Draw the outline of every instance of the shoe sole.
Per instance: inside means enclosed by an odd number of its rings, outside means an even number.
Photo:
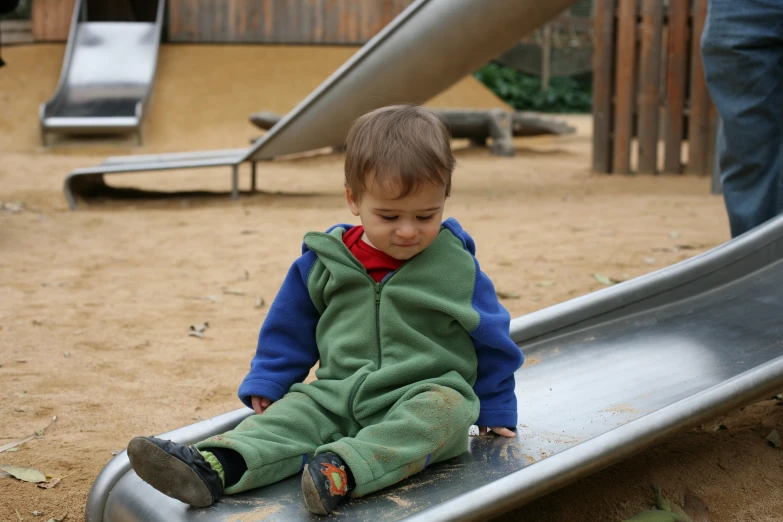
[[[132,468],[140,478],[157,490],[168,496],[195,507],[205,507],[213,504],[212,495],[207,486],[195,471],[182,461],[166,452],[153,443],[143,438],[133,438],[128,445],[127,452]]]
[[[315,483],[309,472],[309,466],[306,464],[303,471],[301,486],[305,504],[308,510],[313,513],[319,515],[328,515],[329,513],[324,506],[316,487]]]

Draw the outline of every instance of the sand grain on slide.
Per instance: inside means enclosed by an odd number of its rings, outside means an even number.
[[[41,521],[68,513],[68,520],[82,520],[87,493],[100,469],[134,436],[161,433],[240,407],[235,392],[247,369],[267,307],[255,308],[259,296],[270,304],[301,244],[303,232],[350,220],[342,192],[341,154],[265,164],[260,182],[267,192],[232,203],[226,196],[145,201],[98,201],[77,212],[66,212],[60,187],[68,170],[101,161],[106,154],[243,146],[256,131],[246,117],[256,110],[286,111],[352,52],[348,49],[231,46],[164,46],[145,146],[76,143],[41,152],[38,144],[37,105],[54,92],[63,46],[40,45],[3,48],[8,65],[0,75],[0,201],[22,200],[32,211],[0,214],[0,446],[41,429],[56,414],[59,420],[42,436],[0,455],[0,463],[37,468],[63,481],[51,489],[0,477],[0,521],[35,520],[32,511],[42,512]],[[729,239],[722,199],[709,196],[709,179],[696,177],[600,176],[590,175],[590,117],[567,117],[580,131],[572,136],[518,140],[515,158],[493,158],[483,149],[458,149],[454,188],[446,213],[457,217],[476,240],[480,262],[499,290],[520,297],[503,301],[513,318],[602,288],[591,276],[597,272],[614,278],[635,277],[692,256]],[[770,429],[783,427],[783,408],[772,400],[745,407],[499,518],[545,522],[619,521],[653,505],[651,483],[658,483],[672,500],[681,502],[687,486],[709,505],[712,522],[781,521],[783,452],[765,444]],[[227,189],[226,173],[188,171],[174,175],[132,175],[120,182],[163,190],[194,188]],[[470,78],[443,95],[441,102],[458,106],[494,107],[498,100]],[[204,340],[186,335],[190,324],[210,322]],[[274,506],[251,506],[249,519],[273,515]],[[222,292],[225,287],[245,292],[241,295]]]

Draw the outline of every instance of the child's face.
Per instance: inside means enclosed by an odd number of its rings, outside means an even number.
[[[350,188],[346,188],[346,198],[352,213],[359,217],[364,227],[364,240],[377,249],[398,260],[408,260],[429,246],[434,240],[439,232],[446,199],[445,187],[424,183],[405,197],[397,199],[395,191],[387,187],[382,187],[369,181],[368,189],[364,191],[359,202],[356,201]]]

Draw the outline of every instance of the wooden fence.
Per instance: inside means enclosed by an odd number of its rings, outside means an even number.
[[[660,0],[596,0],[594,15],[595,38],[593,68],[594,131],[593,136],[593,170],[602,173],[711,173],[717,116],[706,87],[700,53],[700,40],[706,13],[707,0],[668,0],[668,6]]]

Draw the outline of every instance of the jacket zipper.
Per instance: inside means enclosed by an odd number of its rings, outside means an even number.
[[[380,368],[382,363],[381,338],[380,340],[380,300],[381,284],[380,282],[376,283],[373,280],[375,287],[375,308],[376,314],[375,313],[376,324],[376,344],[378,351],[378,368]]]
[[[383,281],[377,282],[367,273],[368,278],[373,285],[375,296],[376,342],[378,357],[378,368],[380,368],[382,363],[382,356],[380,332],[380,301],[382,288],[384,284],[400,270],[404,267],[401,267],[394,271]]]

